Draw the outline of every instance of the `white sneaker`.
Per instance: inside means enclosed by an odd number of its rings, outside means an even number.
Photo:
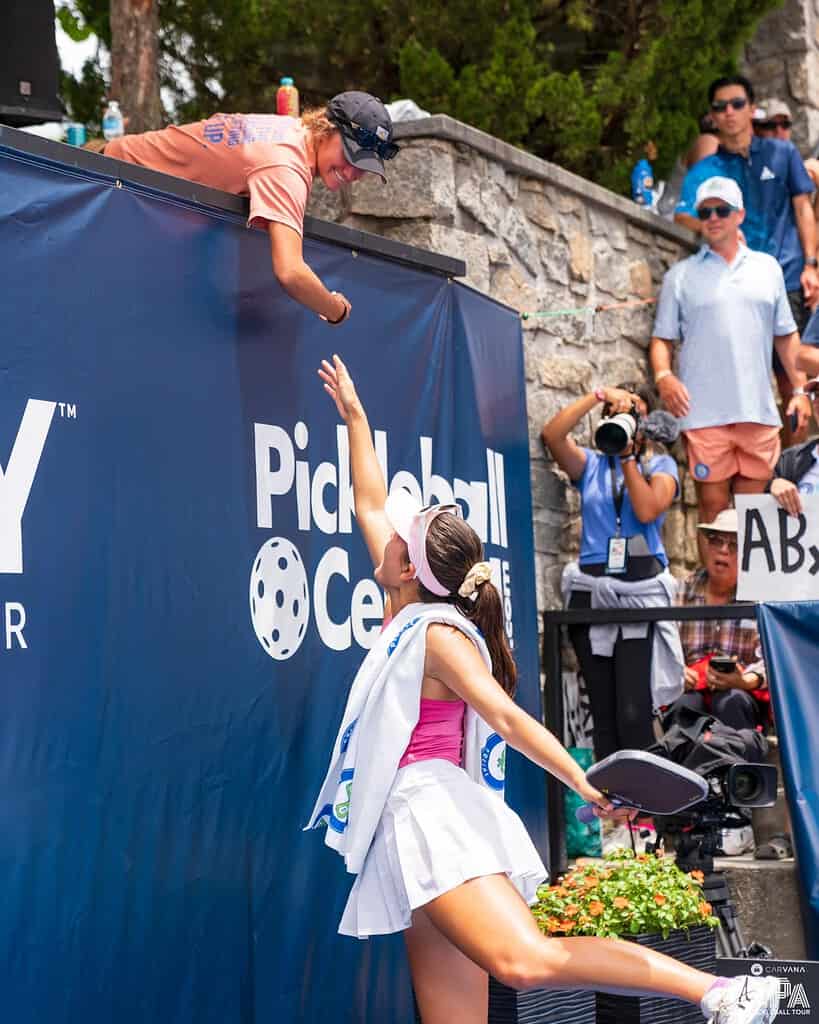
[[[778,1016],[779,1002],[779,980],[773,976],[761,977],[739,976],[709,991],[702,1002],[701,1007],[706,1015],[711,1014],[708,1024],[769,1024]]]
[[[720,835],[720,847],[723,851],[723,855],[728,857],[741,855],[755,850],[755,838],[751,825],[747,825],[740,828],[728,829],[722,829]]]

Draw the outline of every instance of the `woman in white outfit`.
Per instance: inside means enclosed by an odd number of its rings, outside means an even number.
[[[390,779],[369,778],[370,791],[385,785],[383,809],[358,863],[347,850],[347,866],[358,873],[340,930],[360,937],[403,929],[415,993],[424,1024],[486,1024],[489,974],[513,988],[589,988],[616,992],[665,994],[698,1004],[713,1024],[767,1024],[777,1015],[778,989],[776,979],[719,979],[631,942],[588,937],[546,938],[538,929],[527,904],[546,872],[520,820],[500,799],[453,762],[452,730],[463,702],[467,732],[475,720],[573,789],[602,816],[615,813],[554,736],[512,701],[516,670],[506,642],[500,596],[491,582],[479,539],[453,507],[412,508],[408,494],[388,497],[367,418],[344,363],[336,355],[318,371],[348,429],[356,516],[375,567],[375,579],[388,594],[383,650],[372,649],[352,687],[347,717],[333,752],[337,764],[368,712],[357,682],[373,657],[399,673],[412,656],[412,647],[401,645],[428,611],[416,685],[405,671],[403,689],[416,688],[412,701],[400,690],[381,704],[370,694],[379,714],[370,716],[366,762],[383,756],[384,743],[376,737],[386,715],[401,721],[401,708],[410,705],[407,749],[394,751],[395,772]],[[345,802],[324,805],[332,818],[327,841],[341,843],[346,813],[365,815],[369,791],[360,797],[350,784]]]

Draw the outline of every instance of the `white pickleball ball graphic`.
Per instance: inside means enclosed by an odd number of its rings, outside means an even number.
[[[264,542],[254,561],[250,579],[249,599],[252,622],[257,638],[268,655],[276,660],[285,660],[291,657],[301,645],[306,631],[309,614],[309,597],[306,571],[297,548],[286,538],[276,537]]]

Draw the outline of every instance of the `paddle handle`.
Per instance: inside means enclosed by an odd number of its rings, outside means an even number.
[[[590,803],[584,803],[575,812],[577,820],[584,824],[590,824],[595,820],[596,816],[594,813],[594,805]],[[620,801],[614,800],[609,800],[615,808],[624,806]]]

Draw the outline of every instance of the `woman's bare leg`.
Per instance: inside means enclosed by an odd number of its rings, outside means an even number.
[[[488,1009],[488,978],[486,972],[469,959],[434,926],[423,909],[413,912],[412,927],[404,933],[416,999],[423,1024],[486,1024]]]
[[[429,922],[469,959],[503,983],[518,990],[540,987],[569,989],[590,988],[623,994],[666,994],[698,1004],[716,978],[633,942],[589,937],[546,938],[539,930],[527,906],[505,875],[493,875],[470,880],[424,906]]]

